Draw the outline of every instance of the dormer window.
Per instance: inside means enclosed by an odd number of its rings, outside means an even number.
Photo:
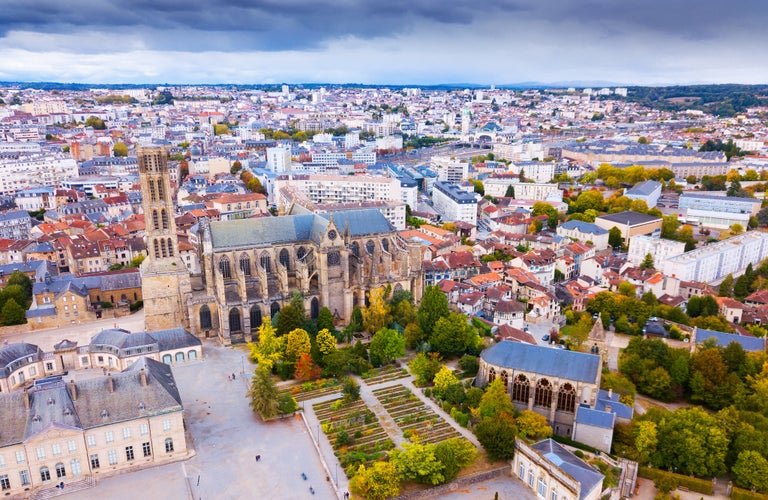
[[[106,409],[102,411],[101,416],[105,419],[109,417],[109,413]]]

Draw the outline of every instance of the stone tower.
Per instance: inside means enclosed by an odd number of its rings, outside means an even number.
[[[188,327],[188,319],[186,314],[185,299],[190,293],[190,281],[188,272],[178,253],[178,241],[174,217],[173,193],[171,188],[166,149],[160,147],[140,148],[138,155],[138,164],[146,231],[146,244],[148,254],[141,267],[142,287],[145,315],[145,331],[151,331],[183,327]]]

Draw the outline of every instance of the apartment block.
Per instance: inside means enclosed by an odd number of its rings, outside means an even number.
[[[453,184],[446,182],[437,182],[432,193],[432,198],[434,207],[441,215],[444,221],[461,221],[476,225],[477,221],[477,200],[474,193],[470,193]]]

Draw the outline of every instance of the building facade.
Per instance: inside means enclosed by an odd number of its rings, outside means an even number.
[[[668,258],[683,254],[685,251],[685,242],[670,240],[644,235],[637,235],[630,238],[630,242],[627,260],[636,266],[642,263],[648,253],[652,256],[654,264],[658,266]]]
[[[473,225],[477,225],[477,208],[478,204],[474,193],[470,193],[453,184],[446,182],[436,182],[432,195],[434,207],[441,215],[444,221],[462,221]]]

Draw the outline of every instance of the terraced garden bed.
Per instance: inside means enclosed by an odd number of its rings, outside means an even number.
[[[369,371],[362,377],[365,383],[370,386],[387,382],[393,380],[410,377],[410,375],[406,369],[401,367],[399,364],[392,364],[384,367],[374,369]]]
[[[404,437],[412,441],[417,438],[422,444],[438,442],[454,437],[461,437],[461,435],[451,424],[447,422],[429,406],[416,396],[405,386],[397,385],[397,386],[378,389],[373,391],[374,394],[381,403],[403,433]]]
[[[322,379],[312,382],[308,382],[301,384],[298,383],[282,387],[279,393],[289,393],[298,402],[306,401],[330,394],[336,393],[340,393],[342,387],[340,383],[337,379]]]
[[[315,404],[313,408],[322,428],[333,448],[335,453],[348,476],[356,470],[358,465],[386,459],[388,450],[394,449],[394,444],[380,424],[376,416],[366,405],[362,400],[344,404],[341,398]]]

